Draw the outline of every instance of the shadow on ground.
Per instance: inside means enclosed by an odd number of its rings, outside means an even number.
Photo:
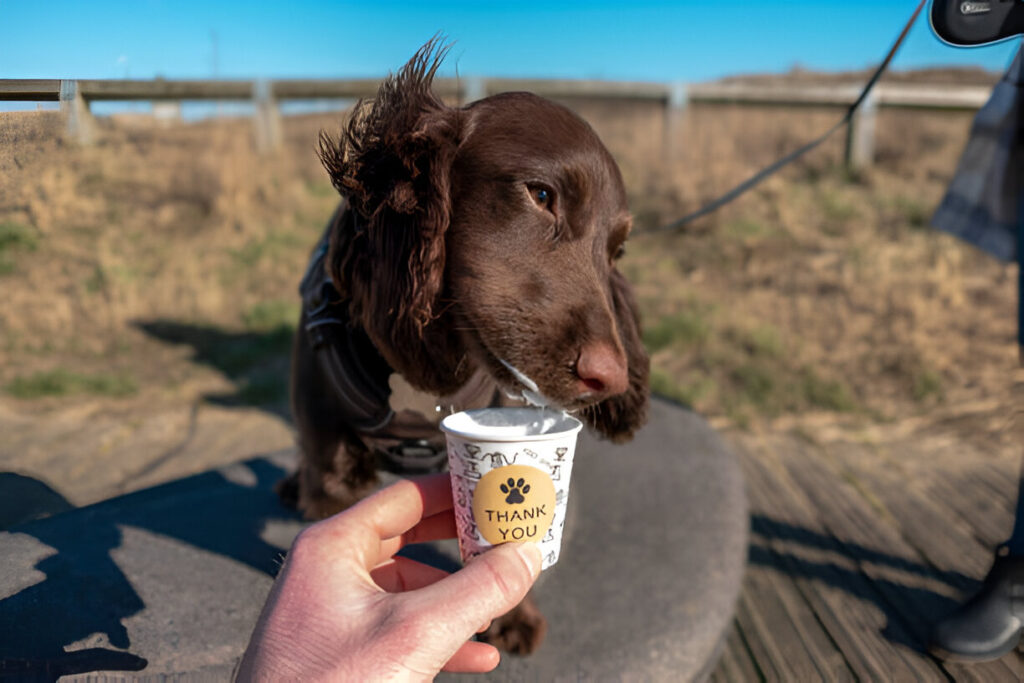
[[[77,510],[55,518],[32,521],[11,527],[4,548],[24,550],[4,559],[9,575],[32,576],[29,566],[46,577],[28,587],[7,584],[0,578],[0,640],[0,679],[55,681],[59,676],[100,670],[137,671],[147,666],[147,660],[132,652],[124,620],[142,611],[147,606],[115,561],[112,553],[122,547],[124,526],[142,529],[234,560],[273,577],[279,569],[282,551],[262,538],[268,523],[296,521],[297,514],[281,505],[271,487],[287,472],[267,459],[259,458],[244,462],[242,481],[215,470]],[[6,473],[0,476],[0,501],[7,501],[7,492],[49,489],[50,511],[71,507],[60,495],[41,482]],[[84,641],[85,647],[68,653],[64,647]],[[25,566],[12,566],[20,560]],[[92,646],[97,642],[111,646]]]
[[[150,337],[167,343],[193,347],[193,362],[204,364],[221,372],[237,386],[235,393],[206,395],[203,399],[221,405],[240,405],[260,407],[290,421],[287,404],[289,364],[294,328],[287,325],[279,325],[266,330],[240,332],[230,331],[214,326],[159,319],[132,323]]]
[[[797,579],[810,579],[841,590],[875,606],[885,615],[887,622],[882,635],[890,641],[922,653],[926,651],[930,626],[952,612],[959,603],[926,587],[927,583],[941,582],[967,596],[980,588],[980,582],[958,572],[944,571],[854,543],[847,542],[759,514],[753,514],[751,521],[751,541],[748,560],[751,565],[771,568]],[[842,559],[842,565],[832,562],[807,559],[809,549],[816,558],[827,552]],[[870,578],[852,567],[873,567],[873,574]],[[882,575],[893,578],[878,578]]]
[[[0,472],[0,513],[9,512],[8,503],[44,491],[30,517],[0,533],[0,546],[9,553],[4,559],[0,589],[0,680],[54,681],[60,676],[99,671],[142,671],[149,663],[130,640],[131,619],[154,604],[132,584],[139,566],[124,563],[128,556],[140,557],[137,529],[146,532],[144,544],[167,538],[234,561],[272,577],[278,573],[286,548],[301,525],[298,513],[282,504],[273,488],[293,464],[285,454],[271,454],[215,471],[210,471],[78,509],[40,480]],[[461,566],[452,555],[427,543],[405,547],[401,554],[450,572]],[[167,600],[189,600],[191,582],[204,580],[185,571],[160,590],[168,595],[156,595],[157,604],[166,607]],[[136,542],[125,546],[127,529],[133,530]],[[207,555],[191,567],[210,565]],[[239,605],[245,595],[231,597]],[[48,519],[36,518],[68,511]],[[143,575],[153,571],[143,565]],[[205,639],[216,634],[198,634]]]
[[[74,506],[48,484],[38,479],[12,472],[0,472],[0,530],[28,521],[57,514],[74,508]]]

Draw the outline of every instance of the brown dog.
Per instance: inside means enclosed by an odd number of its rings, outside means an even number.
[[[649,361],[640,340],[638,315],[628,284],[615,267],[632,225],[622,180],[616,164],[593,130],[569,109],[528,93],[497,94],[459,109],[446,106],[431,91],[431,81],[446,51],[431,41],[396,75],[384,81],[374,101],[360,104],[338,140],[321,135],[321,157],[344,201],[332,220],[303,282],[304,308],[293,356],[292,404],[302,455],[299,472],[282,486],[282,497],[293,497],[308,517],[321,519],[352,504],[376,488],[378,466],[401,471],[426,471],[445,456],[437,422],[451,410],[481,407],[504,401],[503,394],[524,394],[576,413],[605,438],[627,441],[647,417]],[[544,619],[527,605],[494,626],[486,637],[501,648],[524,653],[534,650],[543,636]]]

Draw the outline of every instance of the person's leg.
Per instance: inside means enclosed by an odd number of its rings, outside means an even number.
[[[1022,465],[1019,480],[1014,525],[1009,539],[996,548],[995,560],[978,592],[948,617],[934,626],[931,636],[930,648],[937,656],[968,661],[984,661],[998,658],[1009,652],[1017,645],[1024,630],[1024,462]],[[1024,190],[1020,196],[1016,255],[1018,264],[1018,348],[1022,365],[1024,365]]]
[[[1006,549],[1006,554],[1013,556],[1024,556],[1024,463],[1022,463],[1021,475],[1019,479],[1018,491],[1014,524],[1010,538],[1003,544]],[[1024,267],[1020,270],[1024,271]]]
[[[1010,539],[997,547],[994,563],[982,583],[980,590],[951,615],[934,626],[931,636],[930,648],[933,653],[944,658],[967,661],[986,661],[1001,657],[1015,648],[1024,629],[1024,470],[1019,485],[1015,523]]]

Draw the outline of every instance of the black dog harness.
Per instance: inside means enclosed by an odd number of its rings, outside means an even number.
[[[440,417],[456,410],[488,406],[496,400],[497,387],[484,372],[478,371],[454,396],[438,399],[432,417],[407,409],[394,410],[391,403],[393,378],[398,376],[382,356],[362,328],[351,319],[348,306],[334,285],[325,266],[331,232],[342,218],[344,205],[335,212],[324,234],[314,249],[299,288],[303,304],[302,324],[320,366],[342,407],[342,413],[338,417],[354,427],[368,448],[376,453],[378,468],[400,474],[420,474],[445,470],[447,463],[445,442],[437,427]]]

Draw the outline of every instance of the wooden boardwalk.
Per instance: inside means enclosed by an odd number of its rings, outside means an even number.
[[[969,448],[948,440],[921,445],[917,453],[902,453],[900,447],[874,448],[839,441],[825,445],[796,437],[741,437],[738,447],[747,481],[751,513],[749,564],[733,627],[712,681],[1024,681],[1024,660],[1019,649],[996,662],[967,665],[941,662],[927,654],[925,646],[930,624],[949,612],[978,586],[991,563],[994,546],[1009,535],[1017,484],[1017,458],[985,456],[983,448]]]

